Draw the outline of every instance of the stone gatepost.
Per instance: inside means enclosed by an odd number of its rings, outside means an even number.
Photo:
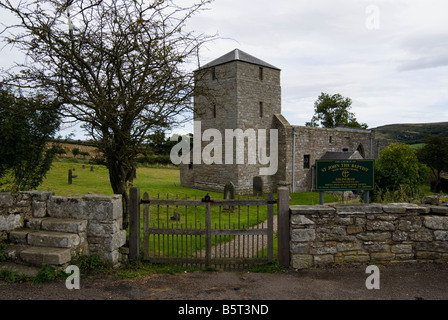
[[[48,201],[48,206],[47,210],[50,217],[59,218],[84,219],[88,221],[87,230],[88,255],[93,256],[97,256],[104,261],[116,266],[120,261],[121,256],[119,249],[126,243],[126,230],[122,230],[122,200],[121,195],[100,195],[90,194],[77,197],[69,197],[51,196]]]

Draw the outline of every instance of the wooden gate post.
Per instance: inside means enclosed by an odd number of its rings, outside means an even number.
[[[129,192],[129,253],[129,259],[132,261],[137,262],[139,259],[140,235],[140,188],[132,187]]]
[[[290,197],[288,185],[278,185],[277,194],[278,192],[278,202],[277,206],[278,210],[278,256],[280,265],[284,267],[290,267],[290,225],[289,202],[289,197]]]
[[[267,247],[268,251],[268,263],[272,263],[273,261],[273,241],[274,237],[273,230],[273,205],[274,203],[273,198],[273,194],[269,192],[268,197],[268,223],[267,221],[268,227],[268,236],[267,234],[268,239],[268,243]]]
[[[206,237],[206,254],[205,252],[206,267],[209,267],[211,264],[211,212],[211,200],[209,195],[208,194],[201,200],[206,203],[205,204],[206,215],[205,217]]]

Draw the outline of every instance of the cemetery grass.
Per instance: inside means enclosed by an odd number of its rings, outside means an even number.
[[[108,195],[114,194],[110,185],[107,167],[100,165],[93,165],[93,172],[87,160],[77,159],[57,159],[53,164],[44,181],[38,189],[44,191],[54,192],[56,196],[74,196],[92,193]],[[180,172],[177,167],[157,166],[146,167],[141,165],[137,170],[137,176],[132,185],[139,188],[142,196],[144,192],[148,192],[150,198],[191,199],[201,199],[208,193],[212,199],[223,199],[223,193],[191,189],[180,186]],[[291,205],[310,205],[319,203],[319,193],[291,193]],[[256,207],[251,207],[250,218],[244,218],[244,224],[251,226],[267,219],[267,207],[262,205],[257,212]],[[120,277],[131,277],[135,274],[147,273],[148,266],[140,265],[137,269],[132,268],[120,273]],[[152,264],[148,269],[171,273],[177,267],[162,267]],[[212,207],[212,225],[219,224],[219,208]],[[325,203],[337,202],[339,198],[325,193]],[[270,272],[278,269],[275,264],[257,270]],[[204,209],[199,206],[197,220],[204,220]],[[225,215],[226,223],[230,221],[231,224],[239,224],[239,219],[233,216],[230,220]],[[222,241],[231,241],[230,237],[218,239],[212,239],[212,246]],[[71,169],[75,177],[70,186],[68,183],[68,172]],[[157,221],[157,213],[152,210],[150,220]],[[277,250],[277,237],[274,236],[274,257]],[[141,230],[141,247],[143,247],[143,230]],[[265,257],[267,253],[265,249],[260,255]],[[170,208],[170,215],[174,212],[175,208]],[[182,227],[182,225],[174,223],[174,227]],[[178,250],[177,246],[170,249],[174,251]],[[141,227],[143,224],[143,217],[141,213]],[[274,214],[277,214],[276,206],[274,206]],[[249,198],[245,194],[242,199]],[[182,244],[188,249],[188,244]],[[182,209],[178,209],[182,215]],[[201,246],[205,247],[205,241]],[[193,254],[191,251],[185,254]],[[242,207],[242,211],[247,210]]]
[[[56,196],[76,196],[91,193],[109,195],[113,193],[109,180],[108,170],[105,166],[93,165],[93,172],[87,161],[79,159],[60,159],[54,162],[39,190],[54,192]],[[180,170],[176,167],[154,167],[139,167],[132,186],[140,188],[142,198],[144,191],[148,193],[150,198],[191,199],[201,200],[208,193],[212,199],[223,199],[223,193],[192,189],[180,186]],[[220,220],[224,221],[221,225],[226,224],[225,228],[231,226],[253,226],[267,219],[267,206],[255,207],[251,206],[246,218],[245,213],[248,209],[241,207],[242,218],[220,211],[219,207],[212,207],[212,226],[220,225]],[[184,216],[184,207],[176,208],[172,206],[168,211],[164,208],[160,210],[160,218],[155,207],[151,207],[150,221],[169,224],[176,228],[184,226],[182,224],[172,223],[168,218],[174,215],[175,210]],[[290,205],[307,205],[319,203],[319,193],[292,193]],[[205,211],[203,207],[197,207],[195,221],[205,221]],[[325,202],[336,202],[339,198],[325,193]],[[70,169],[75,177],[70,186],[68,183],[68,173]],[[249,195],[241,195],[240,199],[257,198]],[[141,214],[141,225],[143,225],[143,215]],[[274,204],[274,215],[277,211]],[[225,237],[223,240],[228,241]]]
[[[38,189],[42,191],[50,191],[54,192],[56,196],[74,196],[92,193],[97,194],[112,195],[113,191],[110,185],[108,171],[106,167],[101,165],[90,165],[87,160],[77,159],[58,159],[53,162],[52,167],[43,182]],[[199,200],[207,194],[213,199],[223,199],[223,193],[192,189],[180,186],[180,172],[178,167],[156,166],[141,167],[137,168],[137,177],[134,181],[133,186],[140,188],[141,192],[149,192],[150,198],[165,197],[185,199],[185,198],[194,199],[196,196]],[[292,193],[290,205],[310,205],[319,203],[319,194],[315,192]],[[337,202],[338,198],[329,194],[325,194],[324,199],[326,203],[333,202]],[[75,176],[71,185],[68,184],[68,170],[72,169]],[[89,171],[91,166],[93,166],[93,171]]]

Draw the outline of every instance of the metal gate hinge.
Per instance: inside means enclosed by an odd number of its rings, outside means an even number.
[[[140,202],[140,204],[150,204],[151,200],[145,200],[141,199]]]

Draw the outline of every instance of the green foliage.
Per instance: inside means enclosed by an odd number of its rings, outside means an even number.
[[[302,192],[300,193],[291,193],[290,196],[290,205],[312,205],[319,204],[320,200],[320,196],[319,192]],[[339,198],[336,196],[328,193],[324,193],[324,202],[327,203],[334,202],[338,202]]]
[[[73,156],[76,158],[80,153],[80,149],[78,148],[73,148],[72,151]]]
[[[443,171],[448,171],[448,137],[442,134],[434,136],[427,136],[424,141],[425,143],[423,147],[418,150],[417,154],[420,161],[430,167],[432,172],[432,177],[433,181],[432,186],[432,192],[440,192],[441,188],[441,176]]]
[[[340,126],[363,129],[367,129],[368,125],[364,123],[362,124],[358,123],[355,117],[354,113],[350,112],[352,101],[350,98],[345,98],[338,94],[330,95],[326,93],[321,93],[314,105],[315,109],[314,108],[315,113],[311,121],[306,123],[306,126],[313,127],[318,127],[320,125],[325,128],[334,128]]]
[[[109,270],[110,266],[103,262],[99,257],[95,256],[87,257],[89,256],[82,255],[81,256],[77,256],[72,259],[71,264],[75,265],[79,268],[81,272],[96,272]]]
[[[375,194],[376,201],[383,198],[387,194],[391,197],[390,191],[393,194],[392,198],[404,198],[403,194],[408,198],[418,198],[421,194],[421,185],[427,181],[429,169],[423,164],[418,161],[416,151],[412,149],[409,145],[401,144],[391,144],[381,152],[381,157],[375,162],[375,180],[377,187]]]
[[[171,159],[170,154],[172,149],[178,142],[178,140],[183,136],[177,135],[173,135],[172,138],[166,136],[164,131],[159,130],[149,136],[148,142],[142,146],[142,150],[141,155],[137,159],[137,163],[145,165],[173,165]],[[192,138],[192,134],[189,134],[190,138],[190,148],[192,149],[193,140]]]
[[[6,243],[4,243],[4,242],[0,240],[0,262],[5,261],[6,261],[7,257],[6,248]]]
[[[5,43],[27,54],[28,63],[18,65],[19,73],[9,73],[5,81],[13,85],[43,90],[48,97],[61,102],[58,111],[66,117],[82,122],[83,127],[97,143],[97,147],[102,154],[109,171],[110,184],[115,194],[121,194],[123,203],[123,227],[127,227],[128,217],[126,188],[136,167],[136,158],[140,154],[142,145],[156,129],[170,129],[191,117],[192,97],[201,93],[194,86],[194,73],[187,71],[185,63],[196,57],[200,47],[214,37],[201,33],[197,35],[182,28],[192,16],[206,7],[210,1],[204,0],[182,5],[173,1],[152,1],[150,6],[143,0],[124,0],[120,1],[76,1],[78,26],[69,32],[60,26],[66,25],[66,12],[72,1],[46,1],[44,6],[36,6],[23,2],[13,4],[9,1],[1,1],[1,7],[15,16],[18,22],[5,26],[8,31],[0,34]]]
[[[410,201],[411,200],[409,195],[413,193],[409,186],[405,185],[401,185],[397,190],[383,189],[379,188],[378,186],[376,190],[375,189],[374,197],[375,201],[381,203],[405,203]]]
[[[33,278],[32,281],[35,284],[40,284],[53,281],[57,279],[61,279],[67,276],[66,275],[66,274],[53,266],[47,265],[43,265],[36,277]]]
[[[2,269],[4,270],[0,270],[0,279],[8,283],[25,282],[30,280],[30,277],[23,275],[8,269]]]
[[[54,144],[53,149],[54,153],[59,156],[65,154],[66,154],[66,150],[60,145],[58,144]]]
[[[147,154],[145,155],[137,158],[137,162],[140,164],[145,165],[173,165],[169,154]]]
[[[56,111],[47,104],[42,97],[37,96],[33,98],[16,97],[7,90],[0,89],[0,177],[3,181],[1,184],[5,185],[4,189],[11,191],[35,189],[42,181],[45,175],[50,168],[55,155],[55,150],[47,148],[47,143],[51,137],[55,134],[59,127],[60,122]]]
[[[53,266],[46,265],[42,265],[42,267],[36,276],[31,276],[20,273],[7,269],[0,270],[0,279],[6,282],[10,283],[14,283],[31,282],[34,284],[41,284],[53,281],[59,279],[65,279],[67,275],[61,270]]]

